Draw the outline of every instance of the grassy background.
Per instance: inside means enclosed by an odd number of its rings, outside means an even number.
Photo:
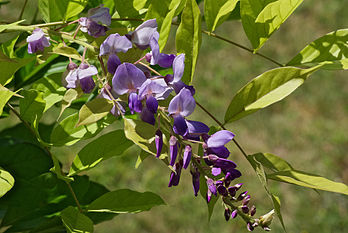
[[[287,160],[297,169],[322,175],[330,179],[348,184],[348,158],[346,154],[348,147],[348,84],[347,73],[342,71],[325,71],[319,70],[304,85],[283,101],[227,126],[232,131],[248,153],[271,152]],[[167,188],[170,172],[159,160],[148,158],[138,169],[133,169],[139,150],[133,146],[124,156],[110,159],[88,173],[92,179],[106,185],[109,189],[128,188],[140,191],[151,191],[157,193],[167,202],[167,206],[157,207],[148,212],[136,214],[122,214],[109,221],[96,226],[96,232],[175,232],[179,233],[202,232],[246,232],[245,223],[240,219],[224,222],[222,203],[217,203],[210,223],[207,222],[207,209],[204,200],[200,197],[194,198],[191,183],[191,178],[187,171],[183,173],[179,187]],[[225,110],[233,96],[247,81],[268,70],[276,67],[273,63],[214,38],[204,35],[195,78],[193,83],[196,88],[196,98],[220,119],[224,116]],[[348,0],[306,0],[259,51],[281,62],[287,62],[311,41],[333,30],[347,27],[348,17],[346,8]],[[312,190],[285,184],[271,183],[272,190],[278,193],[281,199],[283,216],[288,232],[343,232],[348,232],[348,202],[346,196],[319,191],[319,195]],[[266,196],[251,167],[233,145],[230,145],[231,157],[238,165],[243,174],[239,182],[245,182],[244,189],[249,191],[258,209],[256,214],[262,214],[271,210],[271,203]],[[227,22],[217,30],[217,33],[245,45],[249,45],[239,21]],[[72,160],[74,155],[87,141],[68,148],[55,148],[54,153],[68,165]],[[15,20],[23,1],[13,1],[8,5],[0,9],[2,19]],[[213,125],[213,121],[197,108],[191,119],[200,120]],[[30,8],[35,8],[35,1],[24,11],[24,19],[32,17]],[[273,225],[273,232],[281,232],[280,224],[277,218]],[[7,127],[14,122],[1,120],[1,128]],[[44,120],[48,123],[55,119],[48,117]],[[116,123],[115,128],[121,127]]]

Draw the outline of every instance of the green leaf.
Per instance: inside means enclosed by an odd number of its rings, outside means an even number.
[[[201,31],[201,16],[199,8],[195,0],[187,0],[186,4],[181,16],[181,22],[177,30],[176,37],[176,48],[178,53],[185,53],[185,70],[182,79],[183,83],[189,84],[193,79],[196,65],[197,61],[202,38]]]
[[[160,47],[160,51],[162,51],[166,44],[168,39],[171,27],[172,21],[175,16],[180,13],[180,9],[182,5],[183,7],[185,3],[185,1],[181,0],[172,0],[168,8],[169,11],[168,12],[165,16],[162,24],[159,31],[160,36],[158,42]]]
[[[34,57],[19,59],[21,58],[10,58],[5,55],[1,50],[0,52],[0,68],[1,72],[0,79],[0,84],[3,85],[7,84],[10,80],[11,82],[11,78],[18,69],[24,66],[30,62],[34,59]]]
[[[282,171],[291,170],[293,169],[291,165],[283,159],[275,155],[268,153],[256,153],[258,154],[249,155],[253,157],[265,167],[266,167],[274,171]]]
[[[143,150],[141,150],[140,154],[137,159],[135,166],[136,170],[138,168],[143,161],[151,155],[150,153],[146,152]]]
[[[235,9],[236,5],[239,1],[240,0],[205,0],[204,3],[204,17],[209,31],[215,31],[215,29],[225,21],[227,20],[231,12]]]
[[[10,58],[14,58],[15,57],[14,52],[14,47],[16,43],[18,38],[19,38],[19,35],[16,36],[12,39],[6,42],[1,44],[0,47],[0,49],[3,53],[4,54]]]
[[[15,181],[13,177],[9,172],[5,170],[0,167],[0,198],[5,195],[8,191],[12,189],[13,186]]]
[[[58,179],[64,180],[66,182],[70,182],[74,180],[72,177],[68,177],[63,174],[62,172],[60,163],[58,159],[52,154],[51,156],[54,166],[49,170],[52,172],[56,174]]]
[[[323,36],[312,42],[302,50],[302,51],[289,61],[287,65],[292,65],[296,66],[298,65],[313,66],[319,64],[325,64],[322,68],[335,69],[348,69],[348,29],[342,29],[327,34]]]
[[[44,111],[45,112],[55,104],[61,101],[63,98],[64,93],[66,89],[62,86],[61,81],[62,78],[60,73],[56,73],[40,79],[33,84],[32,88],[39,91],[43,93],[43,99],[46,103],[46,105]],[[74,89],[70,89],[68,90],[72,90]]]
[[[339,193],[343,194],[348,195],[348,186],[342,183],[332,181],[323,177],[316,175],[296,170],[288,170],[286,171],[281,171],[270,174],[267,174],[267,178],[282,182],[284,182],[310,188],[318,189],[326,191]]]
[[[65,46],[62,44],[57,45],[59,46],[53,47],[52,52],[52,53],[57,54],[81,61],[82,60],[81,56],[77,51],[75,48]]]
[[[62,107],[59,115],[58,118],[59,119],[65,110],[66,109],[70,106],[73,101],[80,97],[83,93],[81,89],[68,89],[65,93],[62,99]]]
[[[268,39],[293,12],[302,2],[304,0],[266,0],[262,1],[256,0],[240,0],[241,4],[240,6],[241,10],[241,17],[244,30],[253,47],[255,52],[263,46],[263,45]]]
[[[252,166],[258,177],[266,192],[270,198],[273,204],[273,206],[280,221],[285,232],[285,227],[280,209],[280,199],[270,191],[268,187],[266,175],[264,169],[262,165],[259,161],[256,160],[256,156],[254,155],[247,155],[247,159]]]
[[[0,84],[0,115],[2,115],[3,109],[6,104],[15,93],[11,91],[5,87]]]
[[[81,12],[82,12],[87,3],[87,0],[58,0],[60,1],[52,0],[39,0],[38,5],[39,10],[45,22],[64,21],[65,21],[77,15]]]
[[[149,0],[133,0],[133,7],[137,10],[139,11],[140,10],[144,8],[148,4],[152,1]]]
[[[25,21],[26,20],[21,20],[10,24],[0,25],[0,33],[4,31],[9,28],[11,28],[11,27],[19,24]]]
[[[168,13],[170,2],[171,1],[156,0],[152,0],[148,8],[148,10],[145,17],[145,20],[154,19],[156,19],[156,21],[159,29],[160,27],[161,29],[162,23],[164,19]]]
[[[94,229],[92,220],[83,214],[78,211],[78,210],[71,206],[68,207],[62,211],[60,215],[64,225],[69,233],[81,233],[81,232],[85,233],[89,233],[93,232]]]
[[[141,19],[142,17],[140,12],[140,8],[138,11],[135,7],[138,7],[142,4],[138,5],[136,4],[133,5],[134,0],[114,0],[115,4],[116,13],[111,17],[114,18],[134,18]],[[124,22],[129,25],[129,24],[133,26],[138,25],[139,25],[140,22],[139,22],[133,21],[135,22]]]
[[[83,125],[87,125],[96,122],[106,116],[111,110],[113,106],[113,103],[108,100],[104,98],[97,98],[83,105],[79,112],[79,118],[78,122],[76,126],[78,127]]]
[[[123,154],[129,147],[134,144],[126,138],[123,130],[117,130],[103,135],[88,144],[80,150],[75,158],[71,167],[69,175],[74,175],[80,172],[88,170],[94,167],[101,162],[114,156],[119,156]]]
[[[156,206],[161,205],[165,205],[165,203],[160,196],[151,192],[145,192],[143,193],[134,191],[127,189],[121,189],[115,191],[109,192],[103,195],[91,203],[88,208],[88,212],[100,212],[123,213],[137,213],[143,211],[147,211]]]
[[[225,123],[232,122],[244,117],[261,109],[281,100],[293,92],[297,88],[314,72],[320,68],[320,65],[309,69],[303,69],[292,67],[287,67],[277,68],[266,72],[257,77],[252,80],[239,90],[230,103],[225,116]]]
[[[156,151],[157,152],[154,139],[155,139],[155,133],[157,129],[157,128],[149,124],[139,120],[135,120],[126,118],[124,118],[124,127],[125,135],[128,139],[132,141],[137,145],[143,150],[153,155],[156,155]],[[163,136],[163,141],[164,143],[161,156],[163,157],[167,157],[166,152],[167,154],[167,149],[168,149],[166,145],[167,140],[165,134]]]
[[[46,102],[43,98],[43,93],[35,90],[24,90],[20,93],[25,97],[20,99],[20,114],[23,119],[31,123],[36,127],[45,109]]]
[[[83,125],[76,127],[79,117],[77,113],[76,113],[69,116],[60,122],[53,130],[51,136],[51,143],[55,146],[72,145],[82,139],[87,139],[93,137],[99,133],[103,129],[114,121],[115,117],[110,114],[110,117],[91,124],[86,126]]]

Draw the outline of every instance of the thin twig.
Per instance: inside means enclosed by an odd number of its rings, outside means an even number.
[[[26,6],[28,1],[29,0],[25,0],[25,1],[22,7],[18,20],[21,20]]]
[[[149,66],[142,62],[137,62],[140,64],[144,66],[157,75],[162,76],[161,74]]]
[[[84,212],[83,211],[80,204],[74,191],[70,183],[68,182],[66,182],[67,185],[73,197],[78,208],[80,213]]]

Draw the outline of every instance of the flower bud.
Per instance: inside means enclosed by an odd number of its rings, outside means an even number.
[[[70,62],[67,67],[67,70],[71,71],[77,69],[78,68],[77,64],[73,63],[75,62]]]
[[[256,207],[253,205],[250,210],[250,215],[253,216],[255,215],[256,211]]]
[[[163,145],[163,135],[160,129],[158,129],[155,134],[155,141],[157,153],[156,151],[156,156],[158,159],[161,154],[162,149]]]
[[[241,208],[241,209],[243,212],[243,213],[247,214],[249,211],[249,207],[245,205],[244,204]]]
[[[232,210],[231,217],[232,219],[236,218],[238,214],[238,212],[236,208],[233,212]]]
[[[171,136],[169,141],[170,147],[170,164],[172,167],[175,163],[175,162],[177,155],[178,151],[177,138],[175,136]]]
[[[248,192],[249,191],[246,191],[242,193],[238,196],[237,201],[239,201],[243,200],[246,196]]]
[[[247,226],[248,231],[253,231],[254,229],[253,225],[249,222],[248,221]]]
[[[264,215],[259,218],[260,224],[263,228],[268,227],[269,227],[273,219],[274,211],[275,213],[274,209],[272,210],[268,213]]]
[[[243,199],[242,203],[243,205],[247,205],[249,203],[250,199],[250,195],[248,195]]]
[[[187,169],[188,166],[191,160],[192,153],[192,149],[190,145],[186,145],[183,158],[183,168],[186,169]]]
[[[228,221],[230,219],[231,215],[231,210],[229,208],[225,208],[224,216],[226,221]]]

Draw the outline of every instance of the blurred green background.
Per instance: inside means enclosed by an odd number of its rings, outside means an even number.
[[[284,158],[297,169],[321,175],[333,180],[348,184],[348,159],[346,155],[348,148],[348,73],[343,71],[327,71],[319,70],[305,84],[286,99],[254,114],[227,126],[232,131],[237,135],[237,139],[248,153],[269,152]],[[223,216],[223,208],[219,201],[216,206],[211,221],[207,221],[208,216],[205,201],[200,197],[194,198],[189,172],[183,172],[179,187],[167,188],[169,177],[169,170],[159,161],[153,158],[146,159],[137,170],[133,168],[140,152],[136,147],[132,147],[124,156],[110,159],[86,173],[94,180],[103,184],[109,189],[128,188],[140,191],[151,191],[157,193],[167,202],[167,206],[161,206],[139,214],[122,214],[109,221],[97,225],[95,232],[135,232],[139,233],[152,232],[156,233],[165,232],[189,233],[194,232],[246,232],[245,223],[240,219],[232,220],[226,223]],[[204,35],[193,85],[196,89],[196,99],[222,120],[229,102],[237,91],[248,81],[275,66],[270,62],[217,39]],[[347,0],[306,0],[269,40],[260,51],[265,54],[283,63],[288,61],[310,42],[319,37],[334,30],[348,27]],[[271,187],[281,198],[283,216],[288,232],[337,232],[348,232],[348,201],[346,196],[321,191],[317,193],[312,190],[285,184],[279,184],[271,181]],[[239,151],[231,144],[231,159],[237,163],[244,176],[237,182],[245,182],[243,189],[248,190],[252,197],[252,201],[257,207],[257,215],[264,214],[271,209],[272,205],[259,182],[252,168]],[[217,33],[239,43],[250,46],[239,21],[228,21],[218,28]],[[16,0],[0,8],[0,21],[16,21],[24,1]],[[89,141],[84,141],[67,148],[54,148],[53,153],[68,167],[77,151]],[[36,1],[29,1],[23,17],[30,23],[36,8]],[[190,119],[203,121],[211,125],[215,124],[198,108]],[[0,120],[0,129],[8,128],[18,122],[13,119]],[[47,123],[54,123],[57,110],[53,108],[43,121]],[[272,232],[282,232],[279,220],[275,219],[272,228]],[[169,42],[168,50],[175,49],[173,36]],[[115,123],[109,130],[120,127],[120,123]],[[263,232],[259,228],[255,232]]]

